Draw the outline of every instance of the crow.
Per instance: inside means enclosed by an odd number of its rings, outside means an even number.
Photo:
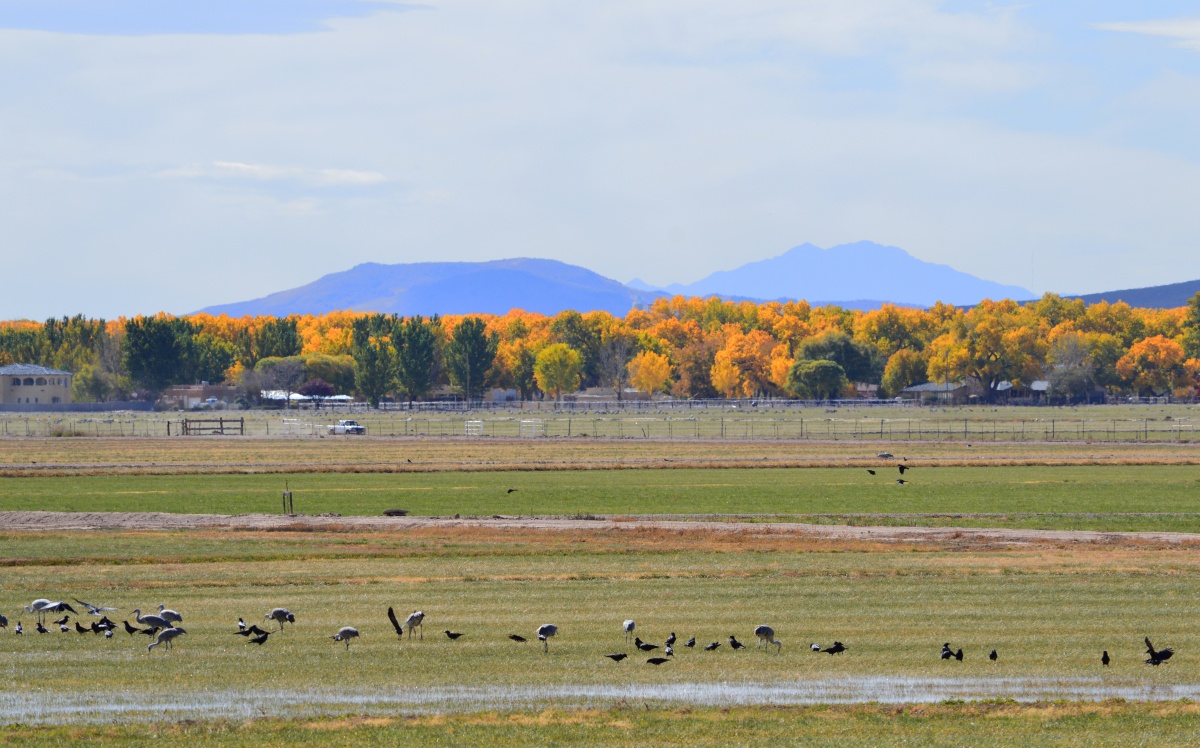
[[[690,648],[694,648],[696,644],[696,640],[693,635],[685,644],[684,646]]]
[[[668,638],[666,639],[665,644],[668,648],[669,647],[673,646],[677,638],[675,632],[671,632]]]
[[[1144,662],[1150,665],[1157,666],[1168,660],[1173,656],[1174,652],[1173,648],[1168,648],[1161,650],[1155,650],[1147,636],[1145,642],[1147,646],[1146,652],[1150,657]]]
[[[704,649],[706,651],[713,651],[721,646],[721,642],[713,642],[710,644],[705,646]]]
[[[960,647],[954,654],[954,658],[959,662],[963,661],[964,654],[962,649]]]
[[[75,629],[79,634],[83,634],[90,633],[90,630],[81,626],[77,620],[75,623]]]
[[[654,657],[647,659],[646,663],[658,666],[670,660],[664,657]]]
[[[239,617],[238,620],[238,626],[239,630],[245,630],[247,627],[243,619],[244,618]]]
[[[70,616],[66,615],[61,618],[53,622],[53,624],[61,626],[66,624],[69,622]]]
[[[253,643],[261,646],[262,644],[266,642],[271,632],[265,632],[260,635],[252,637],[248,639],[248,643]]]
[[[653,650],[658,648],[658,645],[654,645],[644,642],[639,638],[635,637],[635,645],[640,651],[647,652],[653,651]]]
[[[871,475],[873,476],[876,475],[876,471],[872,469],[867,469],[867,472]]]
[[[998,654],[996,649],[992,649],[988,657],[992,662],[996,662],[998,658]]]
[[[906,470],[911,469],[907,466],[903,464],[902,464],[897,465],[900,474],[902,475],[904,474]]]
[[[741,644],[733,635],[729,635],[729,643],[732,649],[737,650],[744,649],[745,645]]]
[[[1111,659],[1107,650],[1103,650],[1101,660],[1102,665],[1106,667],[1110,665]]]
[[[506,494],[510,494],[519,490],[515,488],[509,488],[506,490]]]
[[[388,617],[394,628],[398,636],[403,637],[404,631],[402,626],[397,619],[393,608],[389,606],[387,613]]]
[[[456,640],[463,635],[461,632],[453,632],[449,630],[444,630],[444,632],[451,641]]]
[[[953,652],[950,647],[949,643],[944,643],[940,656],[941,660],[948,660],[954,656]]]
[[[619,662],[628,657],[628,655],[624,653],[617,653],[613,654],[604,655],[615,662]]]
[[[511,640],[515,642],[522,643],[527,642],[526,638],[516,634],[511,634],[507,636]]]
[[[891,459],[895,456],[888,452],[878,453],[877,457],[881,459]]]
[[[39,634],[45,634],[50,632],[46,629],[40,622],[36,624],[36,629]]]
[[[127,633],[131,636],[139,631],[139,629],[133,626],[127,621],[123,621],[124,627]],[[82,630],[80,633],[84,633]]]
[[[839,641],[835,641],[833,645],[820,651],[833,655],[846,651],[847,647]]]
[[[896,483],[900,485],[905,485],[909,482],[908,481],[904,479],[898,479],[897,478]]]

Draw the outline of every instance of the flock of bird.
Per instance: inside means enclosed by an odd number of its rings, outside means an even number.
[[[36,618],[35,630],[40,634],[52,633],[46,624],[57,626],[62,633],[95,634],[111,639],[117,626],[105,613],[117,611],[114,607],[97,606],[72,597],[89,615],[100,619],[85,627],[76,619],[72,630],[70,615],[80,615],[69,603],[40,598],[22,609]],[[154,639],[147,646],[148,653],[161,644],[171,650],[175,639],[188,633],[182,626],[183,615],[160,604],[156,613],[143,615],[139,608],[131,613],[138,626],[122,620],[124,631],[131,636],[142,634]],[[248,642],[262,647],[272,634],[283,631],[286,623],[295,624],[296,616],[288,608],[275,607],[263,615],[264,622],[273,621],[279,625],[276,630],[264,630],[256,624],[247,625],[240,616],[234,634],[245,637]],[[397,635],[412,640],[415,631],[422,641],[425,612],[415,611],[400,622],[393,607],[388,607],[387,616]],[[635,632],[637,623],[631,619],[621,623],[627,643],[632,636],[634,647],[642,654],[649,654],[661,649],[659,645],[643,641]],[[753,631],[759,646],[768,649],[773,645],[779,653],[783,644],[772,627],[764,624],[755,627]],[[670,662],[675,655],[676,634],[672,631],[662,645],[662,656],[655,654],[646,659],[646,663],[657,666]],[[1175,653],[1173,648],[1156,649],[1146,636],[1146,665],[1158,666],[1170,660]],[[548,652],[550,640],[559,634],[559,626],[547,622],[536,629],[535,636],[542,643],[544,652]],[[359,629],[344,625],[329,639],[343,643],[348,651],[351,640],[361,637]],[[845,644],[835,640],[832,645],[809,644],[810,651],[834,655],[849,651]],[[965,656],[961,646],[956,650],[946,641],[940,651],[940,659],[962,662]],[[745,645],[730,633],[727,645],[734,651],[746,649]],[[603,655],[616,663],[629,658],[629,653],[617,652]],[[465,634],[447,629],[441,632],[453,642]],[[711,653],[723,646],[721,641],[713,641],[701,648]],[[698,646],[696,637],[692,635],[682,646],[690,650]],[[506,638],[518,644],[529,640],[518,634],[509,634]],[[1108,667],[1112,659],[1106,649],[1101,656],[1101,665]],[[17,635],[24,635],[23,623],[18,619],[13,632]],[[0,613],[0,629],[8,629],[9,619]],[[988,656],[989,661],[998,662],[998,651],[992,648]],[[55,621],[47,621],[48,616],[61,613],[67,614]]]
[[[913,468],[901,462],[896,465],[901,477],[895,481],[900,485],[905,485],[911,482],[903,477],[906,472]],[[894,455],[888,452],[878,453],[877,457],[881,459],[895,459]],[[874,469],[868,468],[867,472],[874,477],[878,472]],[[901,458],[906,461],[908,458]]]

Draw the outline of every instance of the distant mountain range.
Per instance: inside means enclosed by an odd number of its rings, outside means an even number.
[[[824,249],[805,243],[779,256],[714,273],[694,283],[655,287],[635,279],[625,285],[578,266],[552,260],[521,258],[483,262],[388,264],[368,263],[322,277],[309,284],[253,300],[207,307],[203,312],[233,316],[258,315],[323,314],[337,309],[414,315],[485,313],[503,314],[514,308],[551,315],[567,309],[607,311],[621,317],[635,306],[651,303],[655,298],[672,295],[715,296],[739,300],[804,299],[815,305],[830,303],[857,309],[874,309],[886,302],[923,308],[939,301],[966,307],[986,298],[1030,299],[1033,295],[1029,290],[984,280],[945,265],[923,262],[899,248],[861,242]],[[1091,302],[1122,299],[1134,306],[1178,307],[1200,288],[1200,281],[1165,286],[1077,296]]]

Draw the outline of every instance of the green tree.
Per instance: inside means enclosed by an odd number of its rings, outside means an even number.
[[[874,345],[853,340],[849,335],[841,332],[831,332],[806,340],[800,345],[797,354],[797,359],[811,361],[822,360],[831,361],[839,365],[846,377],[853,382],[880,383],[884,368],[883,361],[878,349]]]
[[[102,402],[106,401],[115,388],[107,375],[91,364],[85,364],[76,372],[72,380],[72,399],[78,402]]]
[[[400,387],[409,400],[410,408],[414,399],[423,399],[432,388],[434,383],[434,369],[436,362],[438,338],[436,329],[441,323],[436,316],[429,320],[417,315],[396,324],[392,337],[396,351],[397,377]]]
[[[262,358],[286,358],[301,355],[303,342],[298,330],[298,319],[294,316],[282,318],[272,318],[260,325],[257,329],[239,328],[235,334],[233,344],[236,350],[237,360],[246,368],[254,368]]]
[[[888,360],[882,379],[881,387],[888,396],[896,396],[907,387],[927,381],[926,373],[927,367],[927,362],[924,356],[917,352],[903,348],[894,353]]]
[[[170,385],[191,381],[191,366],[193,362],[192,336],[194,332],[194,326],[185,319],[161,317],[137,317],[126,321],[124,347],[125,365],[135,385],[151,391],[158,392]]]
[[[546,347],[537,355],[534,370],[536,380],[539,388],[559,400],[564,392],[573,392],[579,387],[582,356],[564,343],[556,343]]]
[[[236,350],[233,344],[208,334],[202,334],[194,337],[192,341],[192,355],[190,379],[194,381],[204,381],[214,383],[223,382],[227,371],[236,361]]]
[[[596,386],[600,383],[602,362],[601,358],[602,332],[599,320],[586,318],[577,311],[569,310],[556,315],[550,325],[550,331],[555,341],[564,343],[579,353],[581,357],[581,380],[584,387]]]
[[[334,389],[334,394],[350,394],[355,388],[355,361],[351,355],[330,355],[313,353],[303,357],[306,378],[319,380],[329,383]]]
[[[789,370],[787,379],[788,389],[798,397],[808,399],[830,399],[836,396],[850,384],[842,367],[833,361],[825,360],[808,360],[800,359]]]
[[[499,344],[499,337],[496,333],[488,334],[483,320],[476,317],[466,317],[454,328],[452,340],[445,346],[445,363],[452,383],[462,391],[469,402],[473,401],[474,393],[488,384],[490,372],[496,357]]]
[[[390,336],[395,324],[395,317],[377,314],[356,318],[353,323],[353,335],[352,354],[355,361],[355,382],[358,390],[372,406],[378,408],[380,401],[393,389],[395,378],[395,353]]]

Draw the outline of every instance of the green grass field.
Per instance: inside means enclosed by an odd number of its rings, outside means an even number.
[[[860,746],[907,739],[927,744],[965,744],[971,720],[987,718],[1012,745],[1047,724],[1055,726],[1029,745],[1061,745],[1085,725],[1112,740],[1180,740],[1199,728],[1193,709],[1167,705],[1163,720],[1141,707],[1117,706],[1109,716],[1060,705],[1052,716],[1010,708],[991,716],[955,707],[921,716],[877,709],[746,710],[738,705],[764,685],[811,689],[813,699],[843,693],[856,700],[1127,698],[1176,698],[1199,693],[1200,634],[1193,621],[1200,582],[1200,558],[1188,550],[1097,546],[991,551],[759,538],[715,539],[705,534],[646,531],[543,533],[447,530],[409,533],[33,533],[0,535],[8,565],[0,581],[0,611],[28,627],[23,637],[0,632],[0,656],[7,689],[0,697],[0,722],[204,719],[200,725],[170,727],[169,735],[192,729],[203,744],[230,745],[289,739],[317,741],[335,726],[304,726],[309,715],[416,715],[431,710],[477,714],[354,728],[346,740],[408,734],[470,744],[627,744],[637,737],[656,743],[692,735],[699,744],[764,744],[811,734],[821,741]],[[171,651],[146,652],[146,637],[35,634],[20,606],[39,596],[83,599],[129,609],[166,604],[183,612],[188,632]],[[751,647],[745,652],[680,650],[674,662],[655,669],[635,657],[617,665],[602,655],[629,650],[619,626],[629,616],[645,639],[660,643],[669,631],[707,643],[735,634]],[[238,616],[254,621],[275,604],[292,608],[299,621],[258,648],[231,634]],[[388,606],[427,613],[425,641],[399,642],[383,613]],[[543,621],[562,627],[549,652],[505,639],[510,632],[528,636]],[[785,645],[779,654],[754,649],[751,628],[762,621],[774,625]],[[1144,634],[1179,653],[1161,669],[1141,664]],[[146,740],[148,731],[129,725],[118,728],[73,728],[71,735]],[[39,745],[63,735],[52,729],[8,729],[0,740]],[[356,625],[364,634],[348,651],[326,638],[342,625]],[[807,644],[837,639],[851,647],[840,657],[809,653]],[[942,662],[936,653],[947,639],[968,652],[964,663]],[[1097,663],[1101,648],[1116,658],[1109,670]],[[455,643],[438,633],[445,627],[466,633]],[[289,721],[241,722],[264,714]],[[536,716],[552,708],[566,711],[561,718]],[[1002,657],[993,665],[984,656],[994,646]],[[502,712],[489,722],[478,713]]]
[[[881,469],[872,477],[863,468],[626,470],[380,474],[208,475],[114,475],[0,479],[0,510],[149,511],[228,514],[279,511],[279,496],[286,481],[294,493],[296,511],[309,514],[377,515],[388,508],[403,508],[420,515],[570,515],[584,513],[620,515],[673,514],[779,515],[804,521],[929,525],[994,526],[1055,529],[1200,531],[1200,467],[1195,466],[921,467],[906,474],[909,485],[899,486],[895,469]]]

